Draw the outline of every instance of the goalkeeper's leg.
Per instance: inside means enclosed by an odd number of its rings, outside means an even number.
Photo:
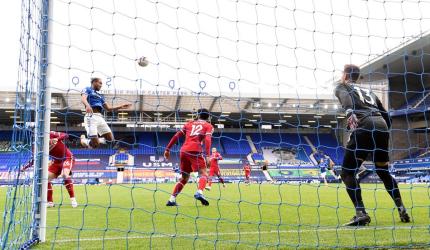
[[[381,131],[375,130],[372,135],[375,141],[376,147],[374,154],[374,159],[375,164],[376,172],[380,179],[382,180],[387,191],[393,200],[398,210],[401,221],[406,223],[411,221],[408,215],[404,206],[398,186],[397,182],[390,174],[388,169],[389,161],[389,135],[388,131]]]
[[[375,163],[376,167],[376,172],[379,177],[383,182],[386,190],[393,200],[398,210],[401,221],[406,223],[410,222],[410,218],[403,203],[400,192],[397,182],[390,174],[388,170],[388,162],[377,162]]]
[[[341,177],[346,187],[346,190],[354,206],[356,211],[356,215],[348,222],[343,225],[348,226],[360,226],[369,224],[371,220],[366,212],[363,201],[361,193],[361,189],[359,181],[355,178],[356,172],[358,168],[362,163],[366,153],[364,152],[361,153],[362,158],[357,158],[356,154],[360,155],[360,153],[349,149],[345,153],[344,161],[343,161]]]

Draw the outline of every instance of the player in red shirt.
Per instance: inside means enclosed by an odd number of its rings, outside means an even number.
[[[245,176],[245,184],[246,182],[249,186],[250,182],[250,177],[251,169],[249,163],[246,162],[243,168]]]
[[[74,160],[73,155],[64,143],[64,140],[68,138],[68,134],[64,133],[50,131],[49,150],[49,155],[52,159],[48,167],[48,189],[47,193],[48,207],[54,207],[53,198],[53,190],[51,180],[56,178],[61,175],[64,180],[64,184],[69,194],[71,202],[72,207],[77,207],[78,205],[74,194],[73,183],[71,176],[71,171],[74,164]],[[33,165],[33,159],[23,166],[22,170],[25,170]]]
[[[209,161],[212,134],[214,129],[212,125],[208,123],[209,115],[209,111],[206,109],[200,109],[197,111],[198,115],[198,119],[190,121],[183,126],[183,128],[174,135],[167,146],[164,155],[165,159],[169,159],[171,147],[176,143],[179,138],[185,136],[185,141],[180,150],[180,165],[181,177],[177,183],[168,202],[167,202],[166,206],[177,206],[176,197],[187,183],[191,172],[199,172],[199,178],[198,191],[194,194],[195,199],[199,200],[204,206],[208,206],[210,204],[203,194],[203,189],[205,188],[207,180],[207,175],[206,168]],[[205,150],[204,152],[202,146],[204,142]],[[205,160],[204,153],[207,155]]]
[[[218,161],[223,159],[221,155],[217,150],[216,148],[212,148],[212,153],[210,159],[210,169],[209,173],[208,186],[204,188],[209,191],[211,190],[212,181],[212,177],[215,175],[217,176],[221,184],[222,182],[223,186],[224,188],[225,186],[225,184],[223,178],[221,177]]]

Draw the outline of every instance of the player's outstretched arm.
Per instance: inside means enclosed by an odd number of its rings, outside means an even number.
[[[170,141],[166,147],[164,154],[164,157],[167,161],[170,157],[170,150],[173,145],[175,145],[179,138],[183,136],[184,134],[185,133],[181,130],[180,130],[172,137]]]
[[[30,160],[24,165],[20,168],[20,171],[23,172],[29,168],[33,166],[34,160],[32,159]]]
[[[116,106],[111,106],[107,103],[105,102],[103,105],[104,109],[109,112],[116,111],[123,109],[127,109],[131,107],[131,104],[129,103],[124,104]]]

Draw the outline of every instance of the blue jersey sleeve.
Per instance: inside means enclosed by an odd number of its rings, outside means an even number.
[[[91,87],[86,87],[81,93],[87,95],[87,100],[89,104],[92,108],[97,107],[99,107],[103,109],[105,107],[103,107],[106,102],[104,96],[96,91]]]
[[[83,89],[81,93],[82,94],[90,95],[91,93],[91,88],[89,87],[87,87]]]

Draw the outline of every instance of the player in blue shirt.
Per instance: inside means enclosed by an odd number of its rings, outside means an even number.
[[[321,158],[319,163],[318,166],[320,170],[320,175],[323,179],[326,186],[328,185],[326,177],[327,170],[329,170],[334,177],[338,179],[341,178],[335,174],[333,170],[334,163],[330,158],[326,156]]]
[[[181,176],[181,173],[180,168],[178,163],[176,163],[173,167],[173,171],[175,174],[176,181],[178,181]]]
[[[101,78],[91,78],[91,86],[84,89],[81,95],[81,100],[85,107],[86,113],[84,120],[85,126],[87,132],[88,140],[83,134],[81,137],[81,144],[85,147],[97,148],[100,143],[106,143],[106,141],[114,142],[114,137],[112,132],[110,128],[106,122],[102,113],[104,110],[109,112],[124,109],[128,109],[132,104],[124,104],[117,106],[113,107],[108,104],[105,100],[104,96],[98,92],[101,88],[103,84]]]

